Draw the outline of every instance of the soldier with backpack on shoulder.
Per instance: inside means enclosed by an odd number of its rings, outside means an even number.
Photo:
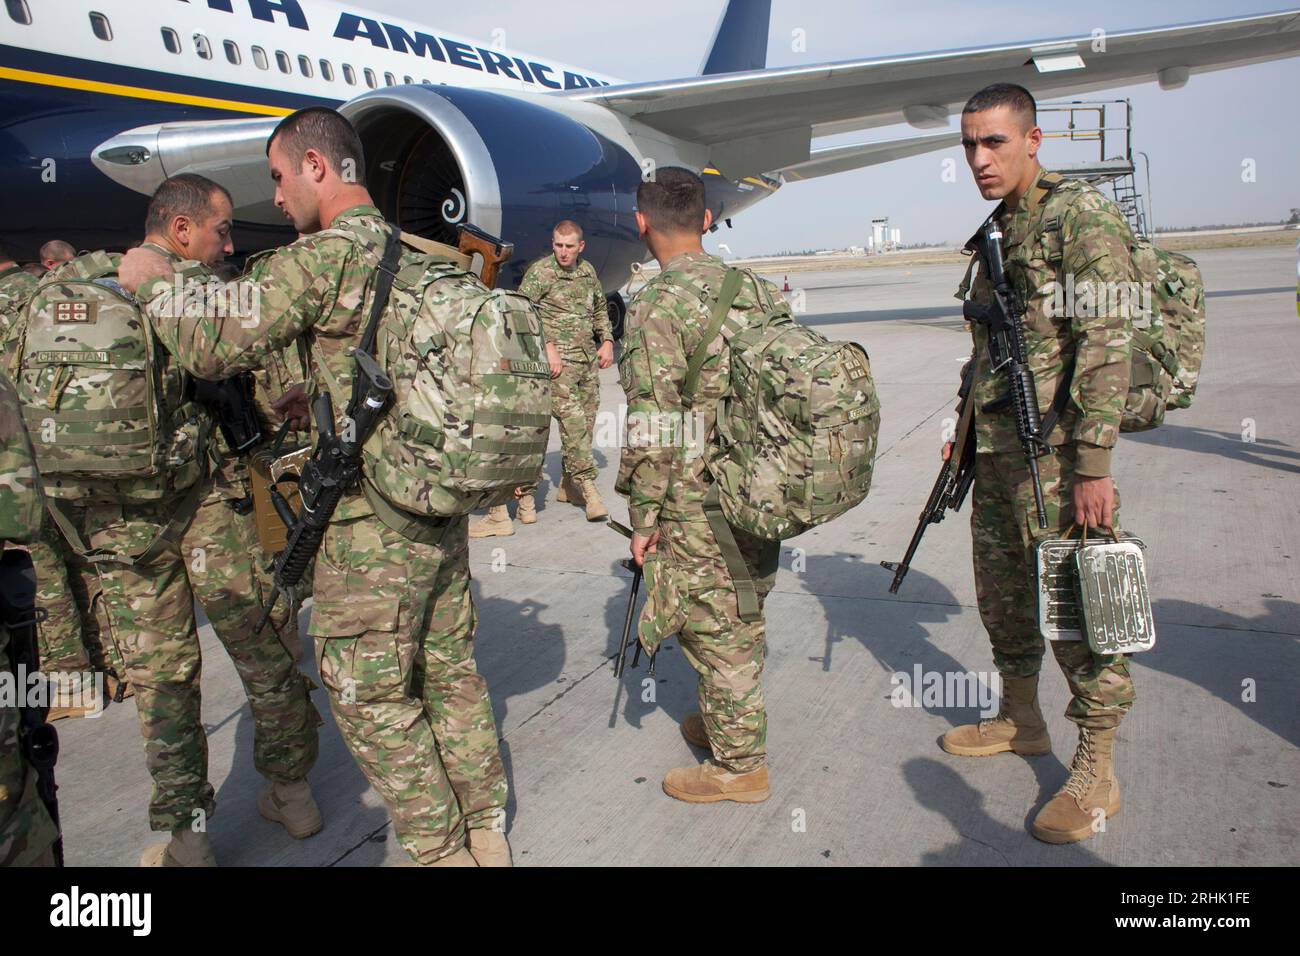
[[[701,238],[712,222],[701,177],[684,168],[666,167],[638,186],[637,221],[641,236],[662,268],[631,303],[619,372],[628,403],[628,429],[616,489],[629,502],[632,559],[643,568],[648,595],[638,628],[640,642],[649,653],[674,632],[699,678],[699,711],[685,717],[682,735],[713,758],[704,764],[670,770],[663,782],[665,793],[684,802],[760,802],[768,799],[767,718],[760,682],[765,653],[763,605],[776,577],[780,541],[838,516],[866,498],[874,462],[880,413],[865,351],[854,343],[833,343],[795,323],[779,290],[750,272],[736,271],[702,249]]]

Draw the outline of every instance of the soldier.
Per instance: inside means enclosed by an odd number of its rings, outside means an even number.
[[[700,712],[687,715],[681,730],[687,741],[711,751],[712,762],[669,771],[662,784],[666,794],[688,802],[761,802],[770,796],[766,758],[766,716],[759,679],[764,659],[763,601],[774,582],[780,546],[733,529],[738,548],[757,592],[759,617],[742,622],[736,585],[705,515],[704,500],[712,482],[703,455],[685,455],[680,448],[647,440],[662,429],[633,424],[644,421],[664,423],[688,414],[704,416],[692,431],[713,440],[719,399],[726,389],[730,368],[729,352],[721,336],[716,339],[698,379],[697,398],[692,412],[684,408],[682,394],[688,358],[701,342],[728,267],[702,250],[701,237],[712,223],[700,177],[685,169],[668,167],[637,189],[638,230],[662,269],[632,301],[619,371],[628,402],[628,434],[615,489],[629,501],[632,558],[646,570],[647,598],[641,624],[665,635],[679,631],[682,650],[698,673]],[[756,288],[745,281],[730,314],[734,317],[759,307]],[[764,282],[764,294],[777,303],[781,294]],[[666,429],[682,436],[693,429]]]
[[[1050,528],[1038,530],[1031,484],[1011,407],[988,408],[1008,389],[1005,377],[990,368],[985,327],[974,326],[976,464],[971,523],[978,604],[1004,686],[998,716],[949,730],[941,744],[947,752],[968,757],[1010,752],[1033,756],[1050,752],[1048,730],[1038,705],[1037,686],[1044,646],[1036,620],[1035,545],[1042,537],[1064,533],[1072,523],[1109,528],[1118,523],[1119,497],[1111,477],[1111,451],[1116,442],[1129,383],[1131,320],[1126,308],[1075,310],[1070,302],[1062,314],[1054,314],[1053,293],[1070,275],[1077,296],[1090,289],[1100,303],[1106,284],[1134,281],[1130,250],[1134,240],[1123,214],[1094,188],[1043,171],[1036,157],[1042,140],[1032,96],[1020,86],[995,84],[974,95],[963,108],[961,127],[966,156],[982,197],[1002,201],[993,214],[1003,227],[1008,277],[1027,309],[1023,322],[1025,346],[1041,409],[1062,408],[1047,438],[1053,453],[1038,460]],[[1116,729],[1135,698],[1125,656],[1095,656],[1086,642],[1055,641],[1051,646],[1072,693],[1065,715],[1079,726],[1079,740],[1067,783],[1035,817],[1032,835],[1051,843],[1075,842],[1094,834],[1101,820],[1119,810],[1119,792],[1111,756]],[[986,276],[968,274],[957,294],[986,303],[993,297]]]
[[[4,343],[6,347],[5,357],[7,366],[9,357],[8,346],[12,328],[38,284],[38,280],[16,263],[5,249],[0,248],[0,343]]]
[[[592,440],[599,403],[599,370],[613,365],[613,335],[604,292],[594,267],[580,256],[585,247],[581,226],[569,219],[555,225],[552,240],[553,254],[530,265],[518,290],[536,305],[542,318],[548,359],[552,372],[552,414],[560,427],[563,476],[557,494],[558,501],[584,503],[587,520],[601,521],[609,516],[595,483],[598,474],[592,453]],[[470,538],[514,534],[507,505],[491,508],[488,516],[470,525]],[[534,498],[536,483],[518,488],[518,517],[524,525],[537,522]]]
[[[45,242],[39,251],[40,263],[44,270],[51,271],[76,257],[76,249],[64,240],[55,239]]]
[[[470,592],[465,518],[401,521],[381,497],[352,487],[339,504],[317,557],[310,634],[317,639],[318,664],[342,735],[369,780],[388,805],[400,843],[417,863],[444,865],[509,865],[509,847],[502,831],[507,788],[486,681],[477,673],[471,651],[475,617]],[[316,389],[351,380],[351,353],[365,324],[380,255],[390,230],[366,189],[362,145],[349,123],[332,109],[310,108],[285,117],[268,141],[268,159],[278,204],[304,237],[268,257],[258,281],[224,320],[213,307],[200,316],[179,308],[167,265],[147,248],[128,253],[123,264],[123,282],[134,289],[168,349],[195,374],[216,378],[249,368],[301,337],[309,348]],[[335,411],[342,412],[347,393],[335,393]],[[208,294],[231,299],[218,287]]]
[[[19,743],[19,716],[17,707],[6,704],[0,706],[0,866],[54,866],[53,848],[59,836],[57,826],[38,795],[35,771],[26,765]],[[10,543],[34,541],[41,525],[42,505],[32,451],[13,386],[4,372],[0,370],[0,550]],[[8,634],[0,624],[0,673],[9,671]]]
[[[88,481],[76,500],[65,497],[50,509],[73,552],[87,559],[78,570],[98,577],[109,630],[126,659],[126,672],[137,693],[137,710],[154,789],[149,814],[152,829],[171,832],[171,841],[146,848],[141,865],[214,866],[204,820],[214,811],[213,789],[207,780],[207,743],[199,712],[201,661],[193,602],[197,596],[240,675],[254,716],[254,765],[271,782],[257,803],[263,816],[281,824],[297,839],[319,832],[323,823],[305,777],[317,758],[319,717],[308,696],[311,685],[272,629],[253,635],[262,600],[246,521],[236,522],[220,494],[213,495],[204,459],[193,465],[201,473],[191,490],[176,490],[158,503],[123,503],[113,492]],[[165,181],[150,201],[146,223],[146,247],[172,270],[185,260],[218,263],[231,251],[232,202],[225,190],[200,176],[183,175]],[[165,353],[160,361],[168,412],[174,421],[185,417],[169,405],[185,401],[180,371]],[[28,315],[33,327],[46,290],[57,289],[59,278],[39,289]],[[101,559],[106,551],[133,554],[133,563]],[[196,456],[205,452],[201,439],[193,443]],[[168,435],[170,448],[186,447]],[[196,409],[194,422],[207,417]]]
[[[38,628],[42,668],[51,679],[51,705],[48,720],[99,712],[103,708],[96,685],[88,679],[93,665],[106,673],[109,693],[130,696],[129,686],[119,684],[125,666],[115,648],[101,646],[101,632],[92,609],[94,595],[86,590],[84,579],[68,571],[66,547],[48,519],[28,548],[37,576],[36,604],[46,610],[47,618]],[[40,281],[7,260],[7,255],[0,250],[0,342],[4,369],[12,375],[14,359],[21,340],[25,308]]]

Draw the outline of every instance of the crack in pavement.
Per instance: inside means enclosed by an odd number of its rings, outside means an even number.
[[[548,701],[508,733],[516,733],[532,720],[561,699],[598,671],[603,670],[605,666],[611,664],[615,657],[603,658],[598,665],[586,674],[571,682],[564,690]],[[504,741],[509,734],[503,734],[501,738]]]

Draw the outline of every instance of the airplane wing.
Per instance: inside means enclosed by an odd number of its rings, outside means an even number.
[[[809,160],[774,171],[788,181],[802,181],[882,163],[954,146],[960,144],[960,132],[956,130],[895,140],[812,149]]]
[[[982,86],[999,81],[1018,82],[1038,96],[1074,94],[1156,79],[1165,89],[1181,87],[1192,74],[1300,55],[1300,9],[1275,13],[1140,30],[1090,35],[979,48],[788,67],[580,90],[564,95],[602,105],[670,135],[710,145],[712,162],[731,178],[795,166],[810,159],[812,137],[906,122],[920,129],[946,126],[951,112]]]

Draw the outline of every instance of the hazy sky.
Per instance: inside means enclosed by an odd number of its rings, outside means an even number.
[[[1300,204],[1300,58],[1192,77],[1184,89],[1166,92],[1151,83],[1088,95],[1093,99],[1130,97],[1134,111],[1134,148],[1150,155],[1154,221],[1159,227],[1279,219]],[[1068,6],[1018,0],[961,3],[956,0],[773,0],[768,66],[780,66],[1010,42],[1198,21],[1282,9],[1285,2],[1158,0],[1138,3],[1097,0]],[[785,187],[714,235],[737,255],[865,243],[872,217],[888,216],[907,242],[955,242],[966,238],[988,209],[973,187],[959,147]],[[505,29],[507,46],[542,54],[631,81],[691,76],[699,70],[724,0],[656,0],[652,3],[497,2],[488,10],[395,0],[363,0],[366,6],[447,31],[490,41],[495,29]],[[870,141],[918,134],[909,127],[890,127],[835,138],[825,143]],[[959,164],[956,183],[941,181],[942,160],[951,157]],[[1047,167],[1065,148],[1049,141],[1040,155]],[[791,38],[797,27],[806,34],[806,52],[793,52]],[[1242,182],[1242,162],[1254,159],[1255,182]]]

